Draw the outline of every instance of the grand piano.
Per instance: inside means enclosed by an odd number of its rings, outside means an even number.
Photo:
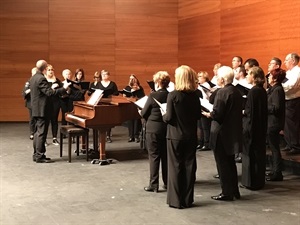
[[[101,98],[94,106],[85,101],[77,101],[73,103],[74,107],[73,111],[70,113],[66,113],[65,117],[67,121],[81,127],[86,128],[90,128],[94,130],[98,135],[94,135],[94,138],[99,138],[98,142],[99,143],[99,159],[95,159],[91,162],[94,164],[97,163],[100,165],[106,165],[111,163],[106,157],[105,145],[106,141],[106,132],[108,129],[121,124],[126,121],[129,120],[141,118],[138,112],[137,107],[133,102],[121,96],[112,96],[108,98]],[[94,144],[95,146],[95,139]]]

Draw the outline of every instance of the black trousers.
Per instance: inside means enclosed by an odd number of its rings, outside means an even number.
[[[295,98],[297,99],[287,100],[286,103],[285,120],[284,133],[284,137],[287,143],[288,147],[292,149],[299,150],[300,152],[300,102],[300,98]]]
[[[161,161],[162,175],[162,179],[164,184],[167,185],[167,147],[165,134],[146,133],[146,144],[148,152],[149,157],[150,173],[150,177],[149,186],[156,188],[159,184],[159,171],[160,163]]]
[[[49,118],[43,117],[34,117],[36,123],[33,142],[33,146],[34,152],[33,154],[36,159],[41,158],[45,153],[46,152],[45,143],[47,135],[47,131],[49,126]]]
[[[210,130],[211,126],[211,119],[206,117],[201,117],[201,120],[200,120],[203,133],[203,144],[205,147],[209,147]]]
[[[280,133],[279,133],[281,129],[269,127],[267,136],[268,138],[268,143],[271,149],[272,153],[272,171],[275,173],[281,173],[282,171],[282,158],[280,150]]]
[[[140,133],[142,126],[141,121],[140,119],[136,119],[134,120],[129,120],[128,123],[129,138],[139,138]]]
[[[63,125],[67,125],[67,122],[65,118],[65,113],[69,112],[68,101],[68,99],[60,99],[60,103],[62,115],[60,116],[62,116],[61,119],[61,124]]]
[[[28,108],[29,116],[29,125],[30,135],[33,135],[35,130],[35,120],[33,116],[32,118],[32,109],[30,108]]]
[[[217,145],[215,149],[214,150],[214,155],[217,166],[218,173],[220,177],[220,183],[223,195],[227,195],[232,196],[237,193],[239,192],[238,187],[238,180],[237,169],[236,165],[235,160],[234,161],[235,156],[234,154],[228,155],[225,150],[222,144],[221,143],[217,143]]]
[[[189,206],[194,202],[194,185],[196,177],[196,167],[197,169],[196,160],[196,152],[197,138],[189,140],[177,140],[167,139],[167,147],[168,169],[168,181],[167,204],[174,207]]]
[[[58,128],[58,119],[59,113],[61,106],[60,101],[58,100],[52,103],[52,110],[50,118],[51,127],[52,135],[53,138],[57,138]],[[48,134],[48,129],[47,132]],[[47,138],[47,135],[46,136]]]

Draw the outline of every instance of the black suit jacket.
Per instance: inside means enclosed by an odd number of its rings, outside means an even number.
[[[211,125],[210,142],[210,147],[216,151],[219,151],[215,146],[222,145],[226,152],[226,154],[231,155],[235,153],[241,152],[242,148],[242,97],[236,87],[231,84],[227,84],[224,88],[219,89],[215,96],[214,103],[213,111],[211,113],[212,121]]]
[[[44,117],[49,116],[49,115],[51,104],[49,106],[49,97],[58,94],[62,94],[66,91],[65,90],[64,88],[60,88],[53,90],[50,86],[47,80],[41,72],[39,72],[32,76],[29,82],[31,93],[30,91],[31,98],[32,116],[35,117]]]
[[[170,92],[167,99],[167,113],[163,116],[163,120],[168,123],[167,130],[167,138],[177,140],[190,140],[197,139],[197,122],[201,117],[201,107],[200,100],[198,96],[196,91],[192,92],[188,92],[174,90],[174,91]]]
[[[167,101],[167,97],[169,93],[166,89],[159,89],[158,91],[150,93],[150,94],[144,107],[141,111],[141,116],[147,121],[146,124],[146,131],[147,133],[166,134],[166,132],[167,124],[163,121],[162,116],[160,109],[160,106],[155,102],[154,98],[161,103],[166,103]]]
[[[275,85],[269,88],[267,93],[268,95],[268,128],[274,128],[282,130],[284,128],[285,118],[285,94],[283,88],[281,84],[275,84]]]

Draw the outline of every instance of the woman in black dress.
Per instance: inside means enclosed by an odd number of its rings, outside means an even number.
[[[167,102],[167,97],[169,92],[167,90],[170,80],[169,74],[165,71],[160,71],[153,75],[153,80],[155,84],[156,91],[151,93],[150,94],[143,109],[141,111],[141,115],[146,121],[146,147],[148,151],[149,156],[150,172],[150,178],[149,185],[143,189],[146,191],[157,192],[159,187],[159,172],[160,162],[161,162],[163,186],[163,189],[167,189],[167,147],[166,140],[167,124],[163,122],[162,115],[160,110],[160,106],[156,103],[154,99],[163,104]]]
[[[104,91],[103,98],[106,98],[112,95],[119,95],[119,92],[116,83],[112,81],[111,82],[109,78],[110,74],[109,71],[105,70],[102,70],[101,73],[101,81],[99,84],[99,89],[100,89]],[[106,134],[107,135],[106,140],[106,141],[110,143],[112,142],[111,137],[111,129],[109,129]]]
[[[286,74],[285,70],[279,68],[270,72],[268,79],[269,88],[267,92],[268,96],[268,129],[267,133],[268,143],[271,149],[272,153],[272,172],[270,173],[270,177],[265,178],[268,181],[283,181],[282,168],[282,159],[280,149],[280,131],[284,129],[285,115],[285,93],[281,84],[285,78]]]
[[[128,84],[123,90],[125,94],[122,95],[125,97],[130,97],[135,99],[139,99],[145,96],[144,90],[136,76],[133,74],[131,74],[129,78],[129,82]],[[131,120],[127,121],[129,136],[128,142],[134,142],[139,143],[140,141],[140,134],[142,126],[141,119],[133,119],[135,120]]]
[[[267,95],[266,91],[263,87],[265,80],[265,76],[263,71],[260,67],[256,66],[249,69],[247,77],[247,82],[254,85],[250,90],[248,94],[244,112],[243,123],[243,141],[244,145],[242,157],[242,183],[241,187],[247,188],[251,190],[258,190],[263,188],[265,184],[266,151],[266,145],[267,119],[268,113],[267,104]]]
[[[167,186],[168,190],[167,197],[167,203],[170,207],[181,208],[191,207],[194,200],[194,185],[196,177],[196,157],[197,135],[197,122],[201,117],[201,109],[200,100],[196,92],[197,88],[197,75],[195,71],[188,66],[182,65],[175,70],[175,90],[169,93],[167,100],[167,109],[166,113],[163,117],[163,119],[167,124],[167,147],[168,169],[168,182]]]

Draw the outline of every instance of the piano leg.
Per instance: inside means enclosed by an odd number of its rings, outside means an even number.
[[[113,160],[107,159],[106,158],[105,146],[106,142],[106,129],[104,130],[100,129],[99,132],[99,150],[99,159],[93,159],[91,163],[94,164],[105,165],[109,165],[112,161]]]

